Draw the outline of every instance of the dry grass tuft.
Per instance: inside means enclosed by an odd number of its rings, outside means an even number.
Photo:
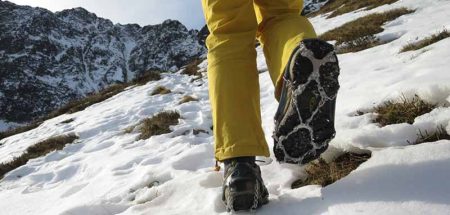
[[[151,136],[169,133],[171,132],[170,127],[170,126],[178,124],[178,119],[180,118],[180,114],[178,112],[174,111],[164,111],[166,112],[161,112],[154,116],[150,118],[145,119],[141,124],[139,129],[141,133],[139,137],[139,139],[147,139],[151,137]]]
[[[181,104],[193,101],[199,101],[198,99],[191,96],[184,96],[180,101],[178,104]]]
[[[137,86],[144,85],[149,82],[152,81],[160,80],[161,78],[161,73],[163,73],[163,71],[147,71],[137,76],[137,77],[132,80],[130,84],[128,84],[129,86],[134,85],[139,85]]]
[[[72,143],[80,137],[73,134],[68,135],[63,135],[50,138],[44,141],[38,143],[27,148],[25,152],[20,156],[15,158],[9,162],[0,164],[0,178],[3,178],[6,173],[19,167],[27,163],[29,160],[43,156],[53,151],[63,149],[67,144]]]
[[[356,39],[352,41],[348,41],[343,43],[336,46],[337,53],[340,54],[348,53],[352,52],[356,52],[371,48],[377,46],[382,45],[387,43],[389,42],[384,42],[380,41],[376,36],[370,35],[371,36],[366,36],[359,38]]]
[[[329,41],[336,40],[336,45],[337,51],[340,53],[354,52],[359,51],[382,44],[382,42],[377,38],[374,35],[383,31],[384,30],[382,27],[386,22],[391,21],[401,16],[406,14],[413,13],[415,10],[410,10],[406,8],[400,8],[381,13],[376,13],[368,15],[347,23],[341,26],[331,30],[319,36],[319,38],[325,40]]]
[[[199,135],[201,133],[209,134],[209,132],[203,129],[193,129],[193,134],[195,135]]]
[[[163,86],[159,86],[157,87],[153,90],[151,94],[152,96],[155,95],[162,95],[171,93],[171,90],[170,90]]]
[[[405,45],[400,51],[400,53],[409,51],[416,50],[423,48],[439,41],[450,37],[450,31],[449,33],[447,29],[444,29],[442,32],[432,35],[421,40],[416,42]]]
[[[351,171],[355,170],[358,166],[368,160],[371,156],[371,154],[365,154],[345,153],[330,163],[328,163],[322,159],[307,164],[305,170],[308,175],[306,179],[302,180],[302,179],[296,181],[291,185],[292,189],[293,189],[309,185],[316,185],[327,186],[348,175]]]
[[[318,14],[332,13],[326,18],[330,18],[347,13],[358,10],[358,9],[365,8],[366,10],[370,10],[377,7],[387,4],[391,4],[396,2],[399,0],[344,0],[330,0],[318,11],[309,15],[310,17],[320,15]]]
[[[430,112],[438,106],[435,104],[431,104],[423,100],[418,96],[416,95],[411,99],[406,98],[404,95],[400,98],[400,101],[388,101],[377,107],[373,110],[378,114],[378,117],[374,120],[382,126],[394,124],[405,123],[413,124],[415,118],[422,115]]]
[[[188,64],[181,73],[181,74],[185,74],[191,76],[202,77],[202,75],[199,71],[199,67],[197,66],[203,61],[199,59],[195,59],[195,60]]]
[[[65,120],[59,123],[62,124],[67,124],[72,122],[76,119],[71,118],[66,120]]]
[[[131,126],[130,126],[124,129],[124,133],[127,134],[131,133],[135,130],[136,126],[137,125],[133,125]]]
[[[418,138],[417,139],[413,144],[420,144],[428,142],[435,142],[441,140],[450,140],[450,134],[448,134],[444,126],[440,125],[433,133],[429,133],[426,129],[425,131],[419,130]]]

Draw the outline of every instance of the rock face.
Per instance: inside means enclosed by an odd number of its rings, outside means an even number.
[[[25,6],[19,6],[6,1],[0,1],[0,119],[12,122],[26,122],[49,112],[73,99],[82,97],[89,93],[97,91],[109,85],[119,82],[126,82],[143,72],[150,70],[175,70],[204,54],[207,50],[198,42],[198,32],[194,30],[189,30],[178,21],[168,20],[161,24],[142,27],[135,24],[124,25],[114,24],[109,20],[98,17],[82,8],[76,8],[55,13],[44,9]]]
[[[321,7],[326,4],[329,0],[304,0],[304,7],[302,13],[302,15],[306,16],[307,15],[313,12],[319,11]]]
[[[209,30],[206,25],[201,28],[201,29],[198,33],[198,42],[202,45],[206,47],[206,40],[210,33]]]

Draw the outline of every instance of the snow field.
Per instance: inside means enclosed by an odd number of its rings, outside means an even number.
[[[76,133],[81,139],[75,144],[67,146],[64,150],[51,153],[44,157],[33,160],[26,165],[15,170],[4,178],[1,187],[6,192],[15,189],[14,182],[18,179],[27,186],[19,192],[28,194],[29,200],[42,199],[32,193],[50,195],[48,189],[59,194],[46,197],[47,201],[41,204],[42,211],[36,210],[32,213],[45,214],[58,214],[66,210],[67,214],[84,212],[109,214],[129,208],[129,204],[148,202],[157,196],[170,195],[173,182],[166,184],[165,183],[190,171],[202,168],[212,171],[213,160],[211,135],[201,133],[197,135],[192,134],[192,129],[209,130],[211,120],[205,87],[193,87],[189,77],[182,75],[170,75],[162,80],[142,87],[135,87],[104,102],[94,105],[83,111],[67,116],[62,116],[46,122],[38,128],[23,135],[37,136],[34,132],[43,132]],[[142,119],[162,110],[176,110],[183,114],[180,124],[174,127],[174,133],[153,137],[148,140],[135,141],[138,133],[124,134],[123,130],[130,125],[136,124]],[[5,144],[13,146],[8,152],[15,150],[17,157],[23,149],[46,137],[24,140],[9,138]],[[174,93],[168,96],[162,95],[150,96],[151,91],[158,85],[163,85],[171,89]],[[202,100],[199,102],[193,102],[177,105],[183,94],[192,95]],[[146,187],[152,183],[157,185],[158,189],[170,188],[166,193]],[[68,118],[75,118],[74,122],[62,125],[57,123]],[[93,205],[88,203],[95,202],[95,198],[104,200]],[[198,80],[194,84],[201,85],[204,80]],[[205,182],[203,186],[211,186],[210,182]],[[5,211],[16,211],[17,208]]]

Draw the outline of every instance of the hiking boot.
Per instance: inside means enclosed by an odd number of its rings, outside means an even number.
[[[279,106],[275,116],[274,145],[274,153],[278,161],[282,162],[298,164],[304,164],[318,158],[327,148],[329,143],[335,136],[335,129],[334,124],[336,97],[339,87],[338,78],[339,74],[339,70],[338,60],[332,45],[317,39],[306,39],[293,51],[283,76],[283,83]]]
[[[225,165],[224,177],[223,192],[222,199],[226,207],[228,212],[232,211],[251,210],[255,210],[264,204],[268,204],[268,193],[261,176],[261,172],[259,166],[255,162],[255,157],[240,157],[229,159],[224,161]]]

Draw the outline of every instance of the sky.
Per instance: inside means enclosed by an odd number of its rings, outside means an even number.
[[[97,14],[97,16],[109,19],[115,23],[127,24],[132,23],[136,23],[142,26],[147,25],[158,24],[167,19],[175,19],[180,21],[190,29],[194,28],[199,30],[205,23],[203,16],[200,0],[8,0],[14,3],[21,5],[26,5],[42,7],[50,10],[54,12],[77,7],[82,7],[93,13]]]

